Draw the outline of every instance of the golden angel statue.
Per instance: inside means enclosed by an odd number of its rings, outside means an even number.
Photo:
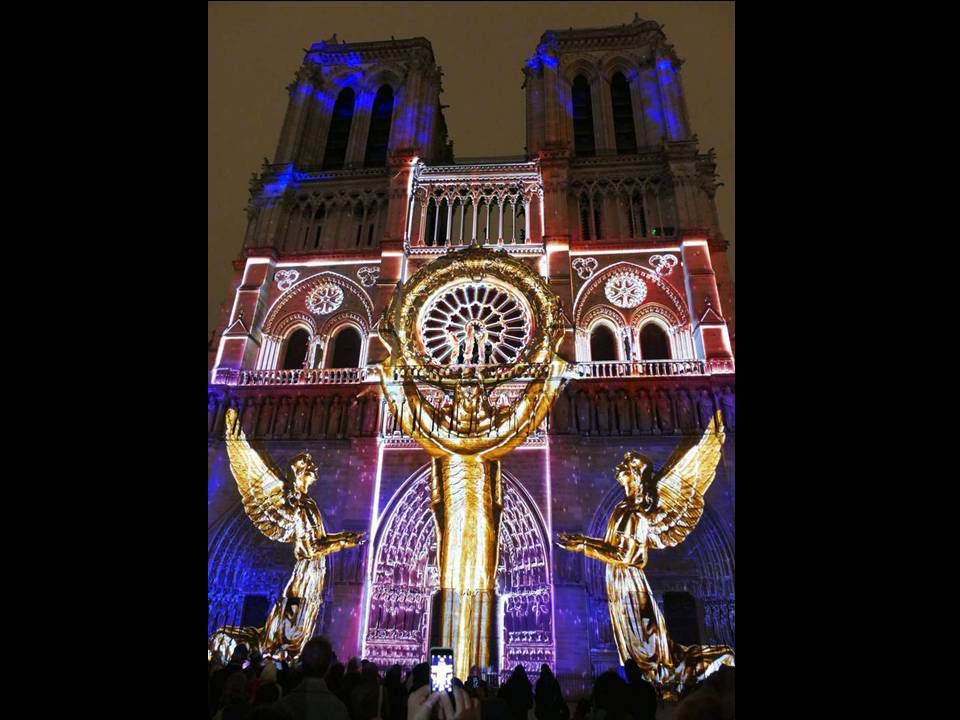
[[[293,544],[296,563],[291,577],[269,614],[263,628],[228,626],[220,627],[209,640],[210,650],[228,659],[236,645],[241,642],[266,654],[296,658],[312,635],[322,600],[326,555],[364,543],[365,533],[350,532],[327,533],[317,503],[308,494],[309,488],[317,479],[317,468],[309,453],[300,453],[291,460],[292,475],[286,478],[271,462],[252,447],[241,427],[235,410],[231,408],[226,413],[226,446],[232,472],[237,483],[245,511],[256,527],[271,540]]]
[[[723,425],[718,412],[699,441],[690,448],[678,450],[656,475],[649,457],[629,451],[616,469],[616,479],[625,488],[626,496],[613,510],[603,539],[563,533],[558,534],[558,545],[606,563],[606,585],[611,621],[621,664],[632,658],[641,671],[665,699],[675,699],[686,683],[704,678],[723,665],[734,666],[734,652],[727,646],[684,646],[670,640],[664,620],[643,570],[647,562],[649,548],[662,549],[680,544],[696,526],[704,510],[704,494],[714,479],[724,439]]]

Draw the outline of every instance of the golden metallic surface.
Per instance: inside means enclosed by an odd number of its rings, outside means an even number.
[[[235,410],[230,408],[226,416],[226,445],[232,473],[237,483],[245,511],[258,529],[270,539],[293,544],[296,564],[282,595],[274,605],[263,628],[224,626],[215,632],[209,642],[211,649],[228,659],[237,643],[241,642],[266,654],[294,658],[299,655],[305,642],[312,636],[322,599],[326,555],[361,544],[366,533],[349,532],[327,533],[318,507],[308,493],[310,487],[317,479],[317,468],[309,453],[300,453],[291,460],[292,478],[286,481],[264,452],[259,454],[245,437]]]
[[[391,411],[405,434],[417,441],[434,459],[432,465],[432,505],[437,523],[440,575],[442,644],[453,649],[456,676],[466,679],[470,666],[493,666],[492,650],[496,633],[495,586],[502,490],[498,460],[538,429],[568,377],[567,363],[555,354],[564,333],[559,299],[533,269],[505,253],[474,246],[438,258],[418,271],[394,293],[380,325],[379,334],[391,353],[381,366],[380,380]],[[426,353],[418,331],[421,313],[437,295],[467,279],[515,290],[528,305],[531,332],[517,363],[510,365],[439,364]]]
[[[734,666],[734,652],[727,646],[683,646],[669,639],[664,619],[644,573],[650,547],[661,549],[679,544],[693,530],[703,513],[705,493],[715,477],[724,439],[722,420],[718,412],[700,440],[690,448],[680,448],[655,476],[649,458],[629,451],[616,469],[616,477],[627,495],[613,510],[603,539],[563,533],[558,534],[558,546],[606,563],[606,585],[611,621],[621,663],[632,658],[665,699],[675,699],[686,683],[706,677],[722,665]]]

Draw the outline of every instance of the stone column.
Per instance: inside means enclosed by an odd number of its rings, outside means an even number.
[[[429,199],[425,194],[420,198],[421,206],[421,211],[419,227],[415,235],[415,242],[410,243],[422,246],[426,244],[426,239],[425,234],[427,225],[426,220],[429,204]]]
[[[499,199],[498,197],[499,217],[499,225],[497,242],[502,244],[503,238],[503,210],[504,200],[501,196]]]
[[[334,201],[333,206],[336,212],[336,221],[334,225],[333,233],[331,239],[330,247],[340,247],[342,241],[341,238],[341,230],[343,223],[343,218],[345,214],[346,207],[343,201],[338,199]]]
[[[684,239],[681,244],[681,251],[684,270],[684,279],[689,313],[694,326],[694,339],[700,357],[704,359],[732,357],[728,328],[722,318],[722,308],[707,241],[702,239],[688,240]]]
[[[247,217],[247,226],[244,241],[244,247],[250,247],[255,245],[256,229],[260,212],[259,208],[253,205],[248,205],[245,209]]]
[[[472,228],[470,241],[472,242],[476,241],[477,237],[478,208],[478,198],[475,196],[471,196],[471,205],[473,209],[472,214]]]
[[[602,81],[599,76],[590,84],[591,106],[593,124],[595,148],[597,156],[610,148],[607,140],[606,121],[606,115],[604,111],[603,105],[601,85]]]
[[[368,234],[367,223],[369,207],[369,203],[364,201],[363,205],[362,218],[360,226],[360,232],[356,242],[357,246],[365,245]]]
[[[450,198],[446,198],[447,206],[446,238],[446,243],[448,246],[451,244],[452,222],[452,215],[453,205]]]
[[[588,239],[594,240],[598,240],[597,231],[595,221],[595,212],[593,191],[591,188],[588,195],[589,203],[589,226],[591,237]]]
[[[645,114],[645,109],[642,97],[642,91],[639,85],[640,80],[638,75],[629,81],[629,85],[635,132],[637,140],[638,148],[640,148],[654,144],[648,137],[648,123]]]
[[[559,83],[563,82],[559,77],[557,69],[541,64],[542,70],[543,99],[545,111],[544,116],[544,144],[548,146],[562,141],[561,127],[564,117],[559,95]]]
[[[302,134],[304,124],[314,92],[310,69],[305,66],[298,71],[293,84],[289,88],[290,98],[274,161],[276,164],[294,162],[297,156],[297,150]]]
[[[345,164],[352,164],[356,167],[363,167],[366,147],[372,113],[373,93],[369,90],[364,90],[356,94],[355,99],[354,111],[350,136],[345,157]]]
[[[600,108],[594,107],[594,118],[596,123],[599,118],[601,126],[601,131],[600,135],[603,139],[603,143],[597,146],[598,154],[601,149],[615,153],[616,147],[612,110],[612,97],[608,80],[602,76],[598,76],[597,83],[597,93],[600,103]]]
[[[665,135],[665,123],[659,89],[659,83],[654,62],[652,59],[650,64],[640,69],[639,86],[641,103],[644,111],[645,141],[647,146],[653,146],[659,144]]]
[[[524,197],[524,201],[525,227],[524,242],[527,243],[531,242],[530,221],[530,204],[529,197]]]

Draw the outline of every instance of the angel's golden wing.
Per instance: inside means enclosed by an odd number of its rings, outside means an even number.
[[[245,511],[258,529],[269,538],[281,542],[291,542],[294,538],[295,526],[292,515],[285,501],[285,491],[280,472],[274,467],[268,458],[258,453],[249,443],[238,420],[236,411],[231,407],[226,414],[226,445],[232,473],[237,483]]]
[[[657,507],[649,516],[648,540],[651,546],[660,549],[677,545],[695,528],[703,512],[705,493],[715,477],[725,436],[721,417],[718,411],[699,441],[689,448],[680,448],[660,471],[656,482],[658,498]]]

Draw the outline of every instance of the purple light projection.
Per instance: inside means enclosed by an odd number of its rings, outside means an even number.
[[[374,560],[367,627],[363,642],[363,655],[384,667],[396,663],[409,669],[426,656],[430,640],[431,600],[439,585],[439,572],[436,560],[436,528],[430,504],[430,471],[424,468],[399,488],[384,513],[373,551]],[[504,473],[504,505],[501,521],[497,593],[502,616],[499,625],[501,633],[500,654],[497,663],[504,677],[519,663],[530,673],[536,676],[543,662],[555,667],[555,650],[552,615],[552,595],[546,529],[534,503],[515,480]]]

